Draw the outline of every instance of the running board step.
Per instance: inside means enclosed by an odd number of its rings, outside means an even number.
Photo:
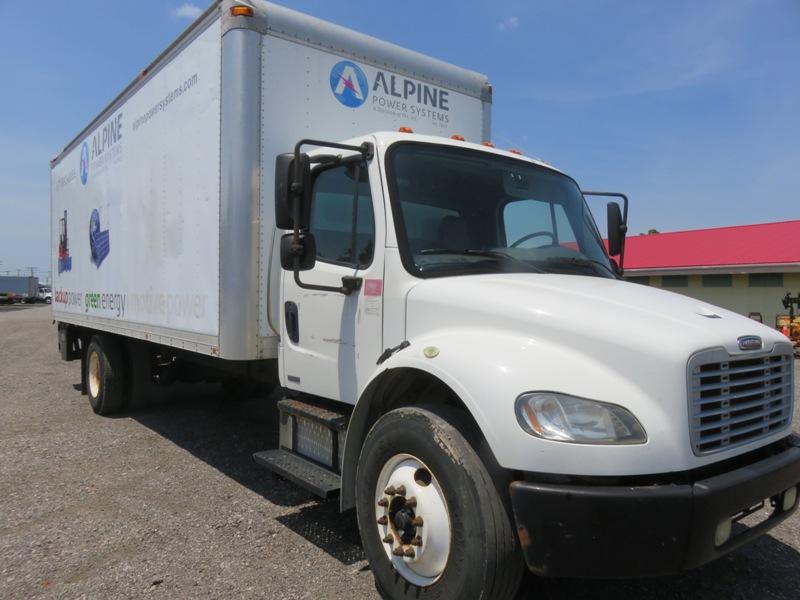
[[[325,499],[337,493],[340,489],[340,476],[326,468],[285,449],[276,449],[254,453],[253,457],[256,463],[287,479],[318,496]]]
[[[280,412],[286,414],[304,418],[324,426],[329,429],[336,431],[345,431],[347,423],[347,418],[344,414],[336,412],[324,407],[294,399],[282,399],[277,404]]]
[[[329,404],[297,399],[282,399],[277,404],[279,411],[279,448],[289,451],[337,473],[341,470],[344,441],[348,419],[347,415],[336,410]]]

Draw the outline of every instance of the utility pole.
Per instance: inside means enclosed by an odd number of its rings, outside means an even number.
[[[34,277],[34,273],[35,269],[34,267],[25,267],[30,270],[30,277]]]

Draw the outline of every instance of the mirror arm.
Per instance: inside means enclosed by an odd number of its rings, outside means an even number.
[[[374,157],[374,145],[366,141],[359,146],[309,139],[302,139],[295,145],[294,174],[290,189],[293,200],[293,218],[294,222],[292,252],[294,256],[294,280],[297,286],[303,289],[341,293],[348,296],[361,288],[362,278],[354,276],[348,276],[342,277],[342,287],[307,284],[301,281],[299,275],[299,263],[304,247],[300,241],[300,200],[305,192],[302,182],[301,163],[301,147],[305,144],[351,151],[360,153],[357,157],[334,157],[333,162],[348,162],[353,159],[357,160],[354,200],[354,214],[353,219],[357,220],[358,181],[360,162],[370,160]],[[331,161],[331,157],[326,157],[318,162],[326,162]],[[355,255],[355,244],[352,251]]]
[[[624,263],[625,245],[627,229],[628,207],[628,199],[626,195],[621,193],[613,192],[585,191],[581,189],[581,193],[585,196],[600,196],[621,198],[623,201],[623,207],[622,224],[620,225],[619,232],[622,236],[619,257],[619,266],[620,276],[622,275],[624,268]]]
[[[303,283],[299,278],[299,270],[295,267],[294,274],[294,280],[297,286],[303,289],[340,293],[344,295],[350,295],[352,292],[360,290],[362,283],[362,278],[353,276],[346,276],[342,277],[342,286],[338,287],[334,286],[329,286]],[[299,259],[295,258],[295,265],[298,264]]]

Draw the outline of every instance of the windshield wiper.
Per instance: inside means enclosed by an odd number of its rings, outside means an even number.
[[[548,257],[545,262],[552,263],[561,263],[572,264],[582,266],[587,266],[598,265],[617,278],[618,274],[610,267],[602,262],[593,259],[573,257]]]
[[[544,272],[544,270],[534,266],[529,263],[503,252],[494,250],[485,250],[467,249],[461,250],[441,248],[430,248],[419,251],[418,254],[423,255],[438,255],[449,254],[458,255],[475,256],[507,261],[522,265],[527,270],[535,272]]]

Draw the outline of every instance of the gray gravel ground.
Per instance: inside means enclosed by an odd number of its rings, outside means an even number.
[[[212,386],[176,389],[171,400],[115,418],[96,417],[79,391],[80,365],[59,361],[49,307],[0,307],[0,598],[129,598],[143,596],[169,598],[367,599],[377,597],[358,539],[354,514],[339,515],[336,502],[323,503],[252,464],[251,452],[275,446],[276,418],[272,402],[256,400],[238,403],[228,401]],[[630,581],[526,580],[519,598],[698,599],[800,599],[800,519],[797,515],[751,545],[711,565],[682,576]]]

